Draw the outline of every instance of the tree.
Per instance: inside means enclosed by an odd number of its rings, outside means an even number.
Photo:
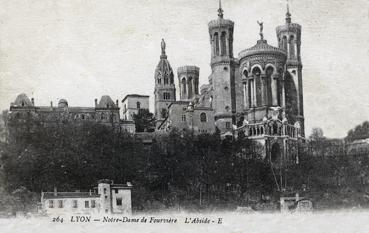
[[[138,114],[134,114],[133,117],[133,121],[135,122],[136,132],[153,132],[155,129],[155,119],[153,113],[150,113],[148,109],[139,109]]]
[[[325,138],[324,135],[323,130],[320,128],[313,128],[310,136],[309,137],[310,140],[315,141],[321,140]]]
[[[369,138],[369,121],[366,121],[361,124],[362,125],[357,125],[355,128],[350,130],[347,135],[345,139],[348,141],[352,141],[360,139],[364,139]]]

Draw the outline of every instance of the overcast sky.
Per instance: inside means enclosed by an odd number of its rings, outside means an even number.
[[[67,99],[70,106],[94,106],[94,99],[106,94],[119,101],[127,94],[146,94],[151,96],[150,101],[153,106],[154,69],[159,61],[161,38],[165,38],[167,45],[167,56],[176,74],[177,67],[184,65],[196,65],[200,67],[200,84],[206,84],[210,73],[210,47],[207,23],[217,17],[218,0],[212,0],[86,0],[0,0],[0,109],[7,109],[18,93],[25,93],[30,97],[34,97],[36,105],[49,105],[52,100],[55,105],[60,98]],[[309,135],[312,127],[321,127],[328,137],[344,137],[349,129],[369,118],[369,19],[368,0],[290,0],[290,7],[293,21],[302,25],[302,50],[304,103],[306,127],[306,134]],[[224,15],[235,22],[234,43],[234,54],[254,45],[259,36],[256,20],[264,20],[264,34],[269,44],[276,45],[275,27],[284,23],[286,8],[286,0],[223,0]]]

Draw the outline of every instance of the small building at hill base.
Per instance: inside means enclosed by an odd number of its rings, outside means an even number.
[[[98,184],[93,191],[85,192],[75,191],[77,192],[58,192],[55,187],[54,192],[41,192],[41,211],[45,214],[86,214],[90,215],[97,214],[131,214],[132,210],[131,199],[131,192],[132,186],[130,182],[123,184],[114,184],[113,181],[106,179],[98,180]]]

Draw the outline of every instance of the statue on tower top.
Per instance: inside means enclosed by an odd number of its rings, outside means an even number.
[[[259,23],[260,30],[259,34],[261,38],[262,41],[264,39],[263,32],[263,22],[261,22],[257,21],[258,25]]]
[[[165,52],[166,44],[163,38],[162,37],[161,46],[161,51],[162,55],[165,55]]]

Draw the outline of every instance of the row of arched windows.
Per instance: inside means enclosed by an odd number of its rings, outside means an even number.
[[[221,31],[220,37],[218,33],[219,32],[215,32],[213,37],[214,49],[214,55],[217,56],[222,56],[227,55],[227,51],[226,41],[227,41],[226,37],[226,33],[224,30],[222,33]]]
[[[251,107],[256,106],[271,105],[280,103],[279,96],[279,84],[278,80],[273,80],[272,76],[274,72],[274,68],[272,66],[268,66],[265,71],[265,79],[261,75],[261,70],[259,67],[255,67],[251,70],[253,79],[247,79],[247,90],[245,86],[244,93],[246,95],[245,100],[245,105]],[[244,69],[243,74],[243,78],[248,78],[249,76],[248,71]],[[273,97],[275,99],[273,102]]]
[[[295,49],[296,43],[294,35],[290,35],[288,39],[287,36],[283,36],[281,40],[280,38],[279,45],[279,47],[289,52],[290,57],[296,57],[296,53]]]
[[[184,76],[181,80],[181,94],[182,98],[186,97],[188,98],[192,98],[194,94],[198,94],[198,80],[191,77],[189,77],[186,81],[186,79]]]
[[[168,80],[168,77],[165,77],[164,80],[164,85],[173,84],[174,84],[174,80],[173,77],[170,77]],[[162,78],[158,78],[157,81],[158,84],[162,84]]]

